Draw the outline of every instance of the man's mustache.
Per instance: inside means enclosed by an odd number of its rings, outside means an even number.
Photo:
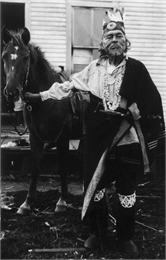
[[[110,49],[121,48],[121,45],[117,44],[113,44],[109,46]]]
[[[119,48],[118,49],[123,47],[118,43],[106,42],[108,43],[103,44],[105,45],[104,48],[113,49]]]

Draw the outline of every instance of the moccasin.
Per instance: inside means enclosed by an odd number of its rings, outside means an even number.
[[[99,242],[98,238],[94,235],[90,235],[92,236],[88,237],[84,244],[84,247],[92,250],[95,249],[99,248]]]
[[[124,244],[124,248],[125,252],[131,256],[136,257],[137,256],[139,252],[137,247],[132,240],[127,240],[129,241],[125,241]]]

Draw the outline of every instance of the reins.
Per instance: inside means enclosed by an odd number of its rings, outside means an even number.
[[[29,72],[30,68],[30,58],[28,58],[28,65],[26,74],[25,81],[24,85],[21,90],[21,98],[24,102],[25,101],[24,96],[24,95],[26,92],[27,87],[28,83]],[[12,119],[12,124],[15,130],[19,136],[21,136],[25,134],[27,132],[28,128],[28,127],[25,128],[23,132],[20,132],[17,127],[15,123],[14,122],[12,112],[10,109],[10,115]]]
[[[30,123],[34,131],[36,137],[43,143],[47,142],[51,142],[52,141],[43,140],[39,134],[38,133],[35,126],[32,115],[32,109],[33,111],[32,105],[31,105],[26,101],[24,97],[26,92],[27,92],[28,80],[30,68],[30,57],[28,60],[28,65],[26,75],[25,82],[21,92],[21,97],[24,101],[26,105],[25,110],[26,108],[30,116]],[[58,135],[56,138],[55,142],[57,142],[57,141],[61,135],[63,131],[66,121],[67,109],[67,104],[66,107],[64,120],[62,124],[62,126]]]
[[[24,102],[25,100],[24,96],[27,90],[28,80],[30,68],[30,58],[29,56],[27,63],[28,63],[26,75],[25,80],[25,82],[21,90],[21,97]]]
[[[31,121],[30,123],[33,128],[34,132],[35,132],[35,136],[43,143],[47,142],[48,143],[53,141],[44,140],[42,139],[40,135],[39,135],[37,131],[33,120],[32,113],[31,114],[32,110],[32,106],[31,105],[27,105],[27,107],[26,107],[30,116],[30,121]],[[67,106],[66,104],[65,115],[64,120],[62,124],[62,126],[59,133],[54,141],[56,143],[60,137],[63,131],[66,121],[67,110]]]
[[[12,124],[15,130],[19,136],[21,136],[25,134],[27,132],[28,128],[27,126],[23,131],[24,132],[20,132],[17,127],[15,123],[13,118],[12,111],[10,111],[10,116],[12,119]]]

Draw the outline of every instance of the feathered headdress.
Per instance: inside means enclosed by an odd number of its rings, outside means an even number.
[[[103,41],[105,34],[106,33],[110,32],[108,31],[119,30],[125,35],[125,28],[124,24],[125,18],[124,8],[115,7],[113,8],[108,9],[110,10],[105,11],[105,15],[103,21],[103,29],[102,38],[100,44],[99,50],[98,50],[100,53],[100,58],[108,58],[108,56],[105,52],[105,50],[103,46]],[[130,42],[128,40],[128,47],[130,46]],[[127,52],[127,49],[126,50]]]
[[[108,31],[115,30],[121,30],[125,35],[125,30],[124,23],[125,17],[124,8],[115,7],[110,9],[106,11],[105,10],[105,14],[103,22],[103,31],[104,33]]]

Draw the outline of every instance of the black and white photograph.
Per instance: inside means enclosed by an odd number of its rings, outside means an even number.
[[[166,86],[166,0],[83,0],[0,0],[1,19],[1,176],[1,208],[0,245],[1,259],[134,259],[166,259],[165,234],[165,150]]]

